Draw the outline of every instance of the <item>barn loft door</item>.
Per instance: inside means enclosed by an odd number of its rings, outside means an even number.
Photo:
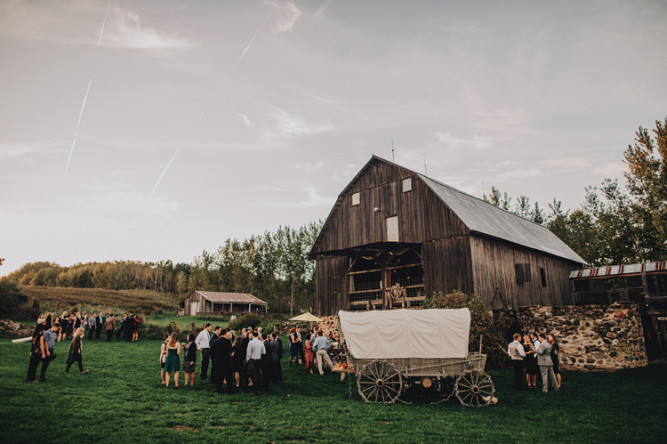
[[[388,249],[350,258],[350,265],[348,270],[349,288],[349,301],[351,309],[371,309],[411,307],[420,305],[425,298],[423,276],[424,272],[420,246],[412,246],[397,250]]]
[[[386,217],[387,240],[389,242],[399,242],[399,237],[398,216]]]

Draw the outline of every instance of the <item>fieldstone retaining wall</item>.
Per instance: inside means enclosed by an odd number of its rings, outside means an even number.
[[[598,305],[553,307],[547,306],[532,306],[510,309],[503,311],[507,316],[515,319],[522,332],[543,332],[555,334],[561,347],[560,362],[561,368],[573,370],[615,370],[625,368],[642,367],[648,364],[640,313],[637,304],[631,303],[617,302],[607,306]]]
[[[34,327],[16,322],[6,319],[4,320],[0,320],[0,335],[4,336],[19,337],[23,337],[32,336],[34,331]]]

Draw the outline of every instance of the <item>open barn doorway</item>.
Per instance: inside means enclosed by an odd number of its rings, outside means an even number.
[[[367,249],[349,257],[348,277],[349,281],[349,303],[350,309],[365,310],[377,309],[408,308],[421,305],[425,298],[424,283],[424,270],[420,245],[413,245],[401,246],[393,245],[387,248]]]

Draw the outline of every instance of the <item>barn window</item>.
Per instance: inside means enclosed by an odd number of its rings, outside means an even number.
[[[361,193],[357,192],[353,194],[352,195],[352,206],[355,206],[360,204],[360,194]]]
[[[399,242],[398,216],[386,217],[387,239],[388,242]]]
[[[515,264],[516,282],[517,284],[521,285],[524,283],[532,282],[531,281],[530,263],[521,263],[519,264]]]
[[[407,178],[402,181],[402,192],[408,192],[412,190],[412,180],[411,178]]]
[[[540,272],[541,282],[543,287],[547,287],[546,273],[544,268],[540,268]]]

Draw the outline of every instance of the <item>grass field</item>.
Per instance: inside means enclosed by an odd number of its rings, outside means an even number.
[[[419,403],[386,405],[366,404],[358,396],[353,377],[341,382],[337,374],[315,375],[304,374],[302,367],[290,368],[283,362],[285,381],[259,397],[248,393],[221,395],[214,392],[210,383],[197,380],[195,388],[165,388],[160,384],[158,357],[160,341],[119,342],[83,341],[83,364],[91,373],[82,376],[74,367],[69,374],[63,374],[68,343],[59,343],[56,348],[57,359],[50,366],[46,382],[26,384],[29,343],[13,344],[8,340],[0,340],[0,374],[4,377],[0,389],[0,441],[13,443],[54,442],[198,443],[203,442],[367,442],[390,443],[435,442],[562,442],[566,443],[617,442],[667,442],[667,367],[659,366],[613,373],[564,373],[562,392],[544,395],[539,392],[513,391],[511,370],[490,371],[500,403],[492,407],[466,408],[453,401],[437,405]]]

